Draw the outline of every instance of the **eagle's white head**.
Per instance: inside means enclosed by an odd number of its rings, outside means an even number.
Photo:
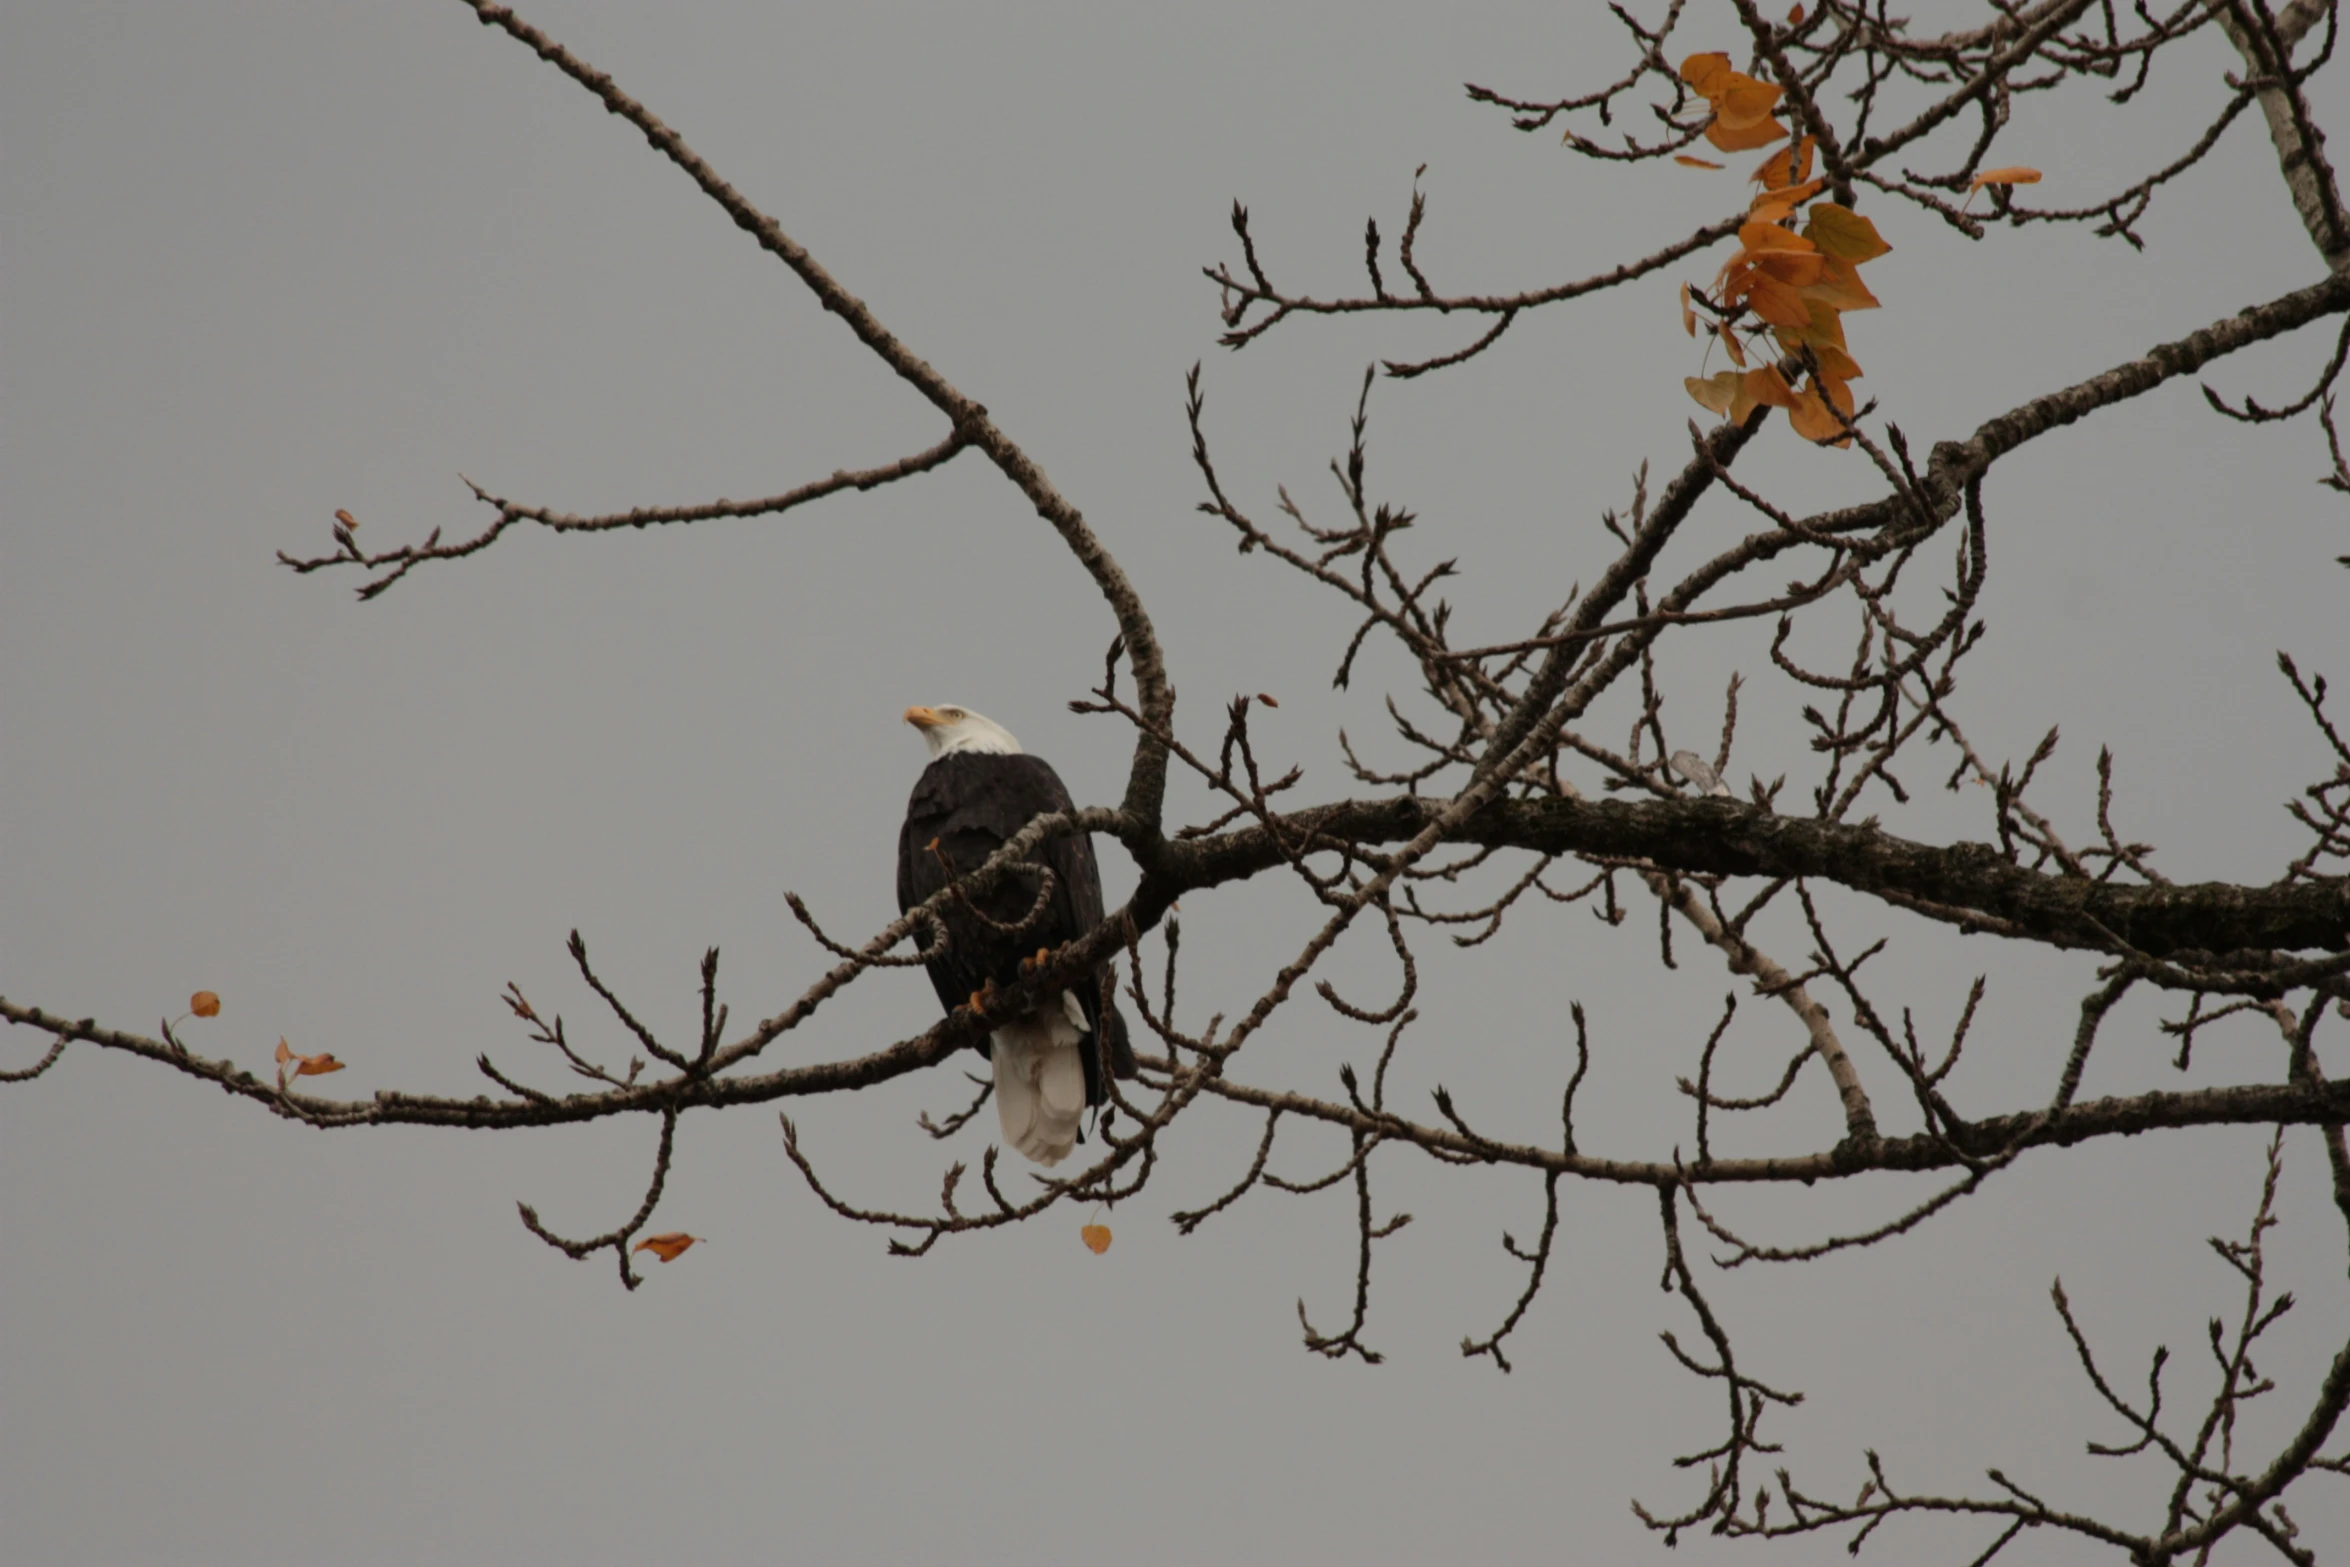
[[[949,704],[932,707],[916,705],[905,710],[902,718],[921,733],[932,759],[961,752],[992,754],[1019,754],[1022,749],[1015,737],[995,722],[962,706]]]

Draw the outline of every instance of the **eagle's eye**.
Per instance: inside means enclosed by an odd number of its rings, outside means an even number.
[[[953,721],[960,721],[968,716],[963,709],[955,707],[946,707],[941,710],[943,716]]]

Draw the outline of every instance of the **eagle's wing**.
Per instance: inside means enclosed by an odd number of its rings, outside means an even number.
[[[1075,992],[1092,1036],[1085,1061],[1089,1104],[1105,1103],[1108,1095],[1099,1075],[1100,1060],[1106,1058],[1117,1078],[1133,1078],[1137,1069],[1126,1027],[1116,1004],[1116,964],[1107,962],[1096,973],[1091,983],[1078,986]],[[1043,859],[1056,878],[1056,893],[1071,940],[1101,925],[1105,915],[1099,868],[1089,833],[1073,832],[1054,837],[1043,849]],[[1031,758],[1049,783],[1055,811],[1074,811],[1074,804],[1058,776],[1043,761]]]

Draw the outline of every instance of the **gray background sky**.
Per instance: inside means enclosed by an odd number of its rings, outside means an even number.
[[[980,463],[769,521],[583,540],[521,535],[357,607],[342,580],[283,572],[348,507],[371,547],[478,524],[456,477],[572,511],[766,492],[929,444],[936,422],[678,175],[568,83],[453,5],[15,5],[0,31],[0,994],[141,1030],[209,986],[226,1009],[190,1037],[259,1069],[279,1036],[351,1063],[330,1088],[473,1092],[477,1051],[560,1087],[494,1000],[508,979],[617,1055],[560,949],[573,925],[656,1026],[684,1030],[699,951],[717,942],[738,1016],[766,1015],[819,970],[780,897],[794,887],[844,936],[888,918],[893,835],[921,750],[895,716],[909,701],[964,700],[1008,724],[1089,802],[1114,799],[1128,746],[1064,708],[1096,675],[1110,622],[1051,536]],[[1347,1196],[1256,1200],[1185,1241],[1163,1222],[1243,1169],[1257,1126],[1202,1114],[1103,1260],[1078,1248],[1073,1214],[904,1263],[816,1208],[762,1111],[689,1120],[662,1222],[712,1239],[632,1296],[521,1232],[517,1197],[572,1234],[604,1230],[636,1202],[653,1140],[646,1125],[506,1136],[294,1129],[156,1069],[79,1048],[45,1081],[0,1092],[0,1562],[1649,1560],[1625,1498],[1685,1505],[1670,1456],[1715,1441],[1715,1398],[1668,1365],[1650,1196],[1570,1191],[1560,1261],[1503,1377],[1455,1348],[1496,1323],[1519,1285],[1496,1232],[1539,1224],[1538,1183],[1395,1166],[1379,1197],[1420,1217],[1380,1254],[1372,1370],[1302,1353],[1292,1302],[1341,1323],[1353,1279]],[[1394,232],[1419,163],[1433,204],[1421,256],[1444,288],[1531,287],[1647,252],[1738,199],[1735,176],[1595,169],[1461,101],[1464,79],[1534,96],[1591,87],[1623,59],[1593,7],[542,4],[527,13],[652,106],[1042,461],[1149,596],[1196,734],[1238,689],[1283,697],[1259,733],[1307,765],[1309,794],[1344,794],[1333,730],[1377,735],[1380,661],[1341,699],[1325,695],[1345,623],[1193,514],[1180,375],[1202,357],[1226,480],[1269,514],[1275,481],[1322,508],[1362,364],[1460,342],[1451,324],[1307,322],[1229,357],[1197,266],[1232,255],[1226,206],[1247,200],[1275,278],[1321,294],[1357,288],[1363,216]],[[2120,756],[2124,821],[2176,876],[2268,880],[2296,847],[2276,804],[2319,767],[2272,653],[2346,677],[2342,516],[2313,431],[2223,428],[2181,385],[2009,460],[1993,478],[1991,628],[1962,706],[1995,756],[2067,726],[2046,806],[2087,837],[2097,744]],[[1901,1248],[1717,1286],[1755,1372],[1812,1400],[1775,1423],[1805,1479],[1849,1494],[1869,1444],[1914,1488],[1968,1488],[1994,1463],[2059,1501],[2112,1506],[2160,1481],[2081,1456],[2120,1429],[2093,1409],[2045,1301],[2060,1270],[2123,1381],[2234,1301],[2201,1239],[2249,1212],[2260,1138],[2245,1131],[2044,1154]],[[2149,255],[2070,231],[1961,239],[1882,204],[1881,312],[1852,324],[1869,391],[1922,443],[2318,275],[2252,116],[2147,224]],[[1424,517],[1423,559],[1461,554],[1464,634],[1507,638],[1603,558],[1596,514],[1687,449],[1672,284],[1712,263],[1524,322],[1478,367],[1374,394],[1374,486]],[[1688,1135],[1670,1089],[1729,987],[1701,958],[1662,976],[1649,919],[1610,934],[1574,911],[1441,966],[1406,1085],[1448,1082],[1482,1125],[1537,1135],[1564,1069],[1564,1005],[1586,1001],[1599,1043],[1585,1145],[1653,1157]],[[2045,1097],[2088,967],[1947,940],[1900,921],[1887,990],[1944,1031],[1976,971],[1995,974],[1962,1103],[1999,1110]],[[2186,145],[2232,62],[2207,38],[2169,58],[2139,106],[2035,105],[2007,145],[2052,203],[2090,200]],[[858,1198],[925,1203],[948,1156],[910,1127],[963,1086],[945,1073],[794,1111],[823,1167]],[[2341,1334],[2342,1240],[2305,1133],[2293,1144],[2279,1274],[2304,1300],[2264,1370],[2306,1378]],[[1303,897],[1272,886],[1187,905],[1191,1016],[1246,1000],[1302,931]],[[880,976],[782,1047],[791,1062],[862,1051],[930,1021],[926,984]],[[1897,1210],[1910,1187],[1725,1199],[1739,1223],[1787,1241]],[[1316,1004],[1266,1035],[1253,1077],[1326,1089],[1363,1045]],[[1723,634],[1668,665],[1683,737],[1709,751],[1725,671],[1761,668],[1756,637]],[[1773,432],[1741,468],[1796,506],[1863,491],[1867,474]],[[2151,1009],[2124,1009],[2086,1091],[2171,1083]],[[1791,704],[1757,688],[1737,771],[1807,767]],[[2314,336],[2224,364],[2217,382],[2282,401],[2324,357]],[[1782,1018],[1750,1005],[1725,1066],[1765,1082],[1795,1042]],[[1983,832],[1982,798],[1927,795],[1890,824],[1937,841]],[[2276,1076],[2273,1033],[2210,1042],[2193,1081]],[[1878,1560],[1966,1559],[1981,1537],[1885,1535]],[[1832,1141],[1825,1093],[1743,1147]],[[2350,1548],[2340,1487],[2295,1506],[2317,1539]],[[1276,1169],[1318,1174],[1338,1145],[1287,1135]],[[1361,995],[1386,981],[1370,946],[1338,955]],[[1691,550],[1747,523],[1711,500]],[[1727,6],[1688,46],[1734,46]],[[2035,1538],[2018,1561],[2086,1559]]]

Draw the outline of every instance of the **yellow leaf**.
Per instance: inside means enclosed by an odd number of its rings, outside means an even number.
[[[1692,398],[1708,410],[1719,415],[1727,415],[1738,393],[1741,377],[1738,371],[1725,371],[1706,378],[1685,377],[1685,386]]]
[[[1685,378],[1685,385],[1694,399],[1703,406],[1736,422],[1743,422],[1756,406],[1766,404],[1779,407],[1793,407],[1796,395],[1774,368],[1764,367],[1744,372],[1727,371],[1705,378]]]
[[[220,999],[216,993],[206,990],[193,993],[188,1007],[195,1016],[206,1018],[217,1016],[221,1008]]]
[[[1696,334],[1696,321],[1695,312],[1690,302],[1690,290],[1688,284],[1684,283],[1679,288],[1680,313],[1685,334],[1693,338]]]
[[[671,1262],[702,1238],[678,1232],[672,1232],[645,1237],[632,1249],[637,1252],[653,1252],[662,1263]]]
[[[1112,1244],[1112,1232],[1108,1227],[1098,1224],[1089,1224],[1081,1228],[1081,1239],[1088,1249],[1098,1255],[1106,1252]]]
[[[1736,333],[1726,321],[1717,327],[1717,335],[1733,364],[1743,370],[1747,365],[1747,355]]]
[[[1891,248],[1880,236],[1869,219],[1835,203],[1821,203],[1810,210],[1805,233],[1823,253],[1857,265],[1888,252]]]
[[[2008,186],[2038,183],[2043,178],[2040,170],[2021,166],[2010,166],[1980,172],[1971,181],[1970,190],[1992,185]]]
[[[286,1039],[282,1035],[275,1053],[275,1059],[278,1063],[283,1064],[296,1059],[296,1055],[290,1048]]]
[[[1688,167],[1711,170],[1720,170],[1725,166],[1721,163],[1685,154],[1675,154],[1674,161],[1678,164]]]
[[[1833,350],[1841,354],[1846,346],[1839,310],[1810,297],[1808,289],[1804,295],[1809,318],[1804,325],[1777,328],[1774,333],[1781,346],[1792,354],[1807,345],[1817,350]],[[1847,378],[1858,373],[1857,369],[1847,373]]]

